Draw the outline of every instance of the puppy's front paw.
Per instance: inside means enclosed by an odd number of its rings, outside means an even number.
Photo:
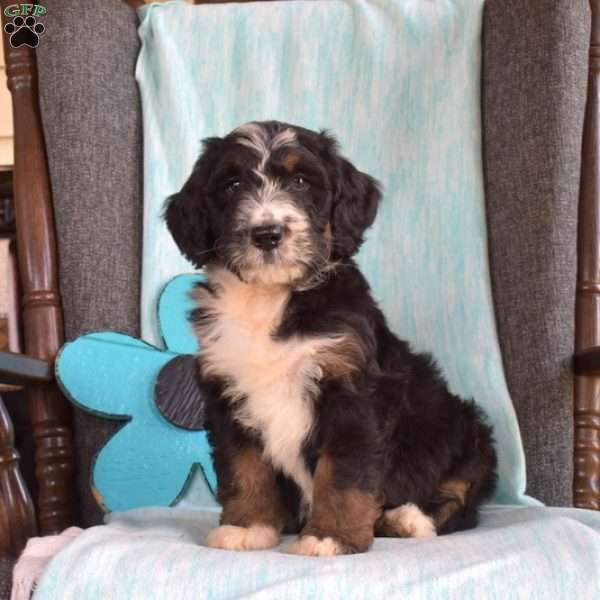
[[[253,525],[247,528],[243,527],[228,525],[222,525],[211,531],[208,536],[207,541],[208,546],[214,548],[232,550],[261,550],[271,548],[277,546],[279,542],[279,536],[277,531],[273,527],[265,525]]]
[[[344,554],[346,553],[343,545],[338,541],[331,537],[320,538],[310,535],[301,535],[288,549],[288,553],[310,556],[332,556]]]

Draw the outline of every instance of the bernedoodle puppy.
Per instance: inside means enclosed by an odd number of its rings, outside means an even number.
[[[169,198],[165,213],[167,225],[182,253],[197,267],[204,267],[207,280],[194,291],[198,306],[191,318],[201,346],[199,376],[207,393],[207,417],[222,508],[221,525],[208,535],[209,546],[242,551],[277,546],[281,531],[301,533],[289,551],[309,555],[333,555],[367,551],[374,536],[429,537],[475,526],[480,503],[492,493],[496,480],[496,458],[491,431],[480,409],[451,393],[430,355],[416,354],[390,331],[366,281],[352,259],[363,242],[363,233],[373,223],[381,196],[378,183],[339,155],[337,143],[332,136],[276,121],[246,123],[223,138],[205,139],[203,152],[181,191]]]

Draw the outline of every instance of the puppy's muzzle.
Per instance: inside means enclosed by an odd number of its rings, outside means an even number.
[[[271,225],[265,225],[254,227],[251,231],[251,236],[252,244],[259,249],[265,251],[269,251],[275,249],[281,242],[283,238],[283,227],[273,224]]]

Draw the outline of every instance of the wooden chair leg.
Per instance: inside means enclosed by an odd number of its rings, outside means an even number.
[[[14,435],[12,423],[1,397],[0,398],[0,525],[0,556],[18,556],[24,547],[28,539],[36,535],[36,528],[34,507],[18,467],[19,455],[14,446]]]
[[[28,386],[27,391],[34,446],[35,473],[38,487],[37,504],[37,516],[41,535],[57,534],[75,523],[75,483],[74,450],[70,429],[68,428],[69,416],[61,402],[60,393],[55,383],[41,386]]]

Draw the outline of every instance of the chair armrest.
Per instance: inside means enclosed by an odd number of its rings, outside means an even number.
[[[54,378],[54,374],[50,363],[44,360],[30,357],[26,355],[7,352],[0,352],[0,383],[15,385],[21,384],[44,383],[51,382]]]

